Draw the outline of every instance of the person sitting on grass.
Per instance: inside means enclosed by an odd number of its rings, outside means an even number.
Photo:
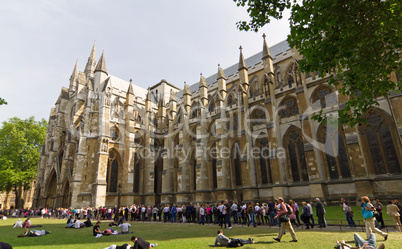
[[[229,238],[224,235],[223,236],[223,231],[222,229],[218,229],[217,234],[218,232],[217,238],[216,236],[215,246],[241,246],[245,244],[252,244],[254,243],[253,239],[249,238],[248,240],[238,239]]]
[[[42,227],[42,225],[32,225],[30,219],[31,218],[27,218],[24,222],[23,224],[23,228],[31,228],[38,227]]]
[[[121,226],[122,230],[122,233],[129,233],[129,227],[131,227],[131,225],[127,222],[129,221],[125,220],[124,223],[121,224],[117,227],[120,228]]]
[[[88,217],[86,221],[84,223],[85,227],[92,227],[93,225],[89,217]]]
[[[355,247],[352,246],[345,243],[345,241],[340,242],[336,240],[337,246],[334,247],[337,249],[345,249],[349,248],[354,249],[384,249],[385,247],[384,243],[380,244],[377,248],[376,241],[376,237],[374,233],[371,233],[368,240],[367,241],[362,238],[361,236],[356,233],[355,232],[354,237]]]
[[[18,221],[13,225],[13,228],[22,228],[23,226],[21,219],[16,220]]]
[[[83,228],[85,225],[84,224],[80,219],[79,217],[74,223],[74,228],[79,229],[79,228]]]
[[[25,229],[25,233],[23,234],[18,235],[18,237],[38,237],[43,236],[47,234],[48,234],[52,233],[50,231],[40,230],[30,230],[26,228]]]
[[[152,248],[158,246],[158,244],[157,243],[153,244],[151,244],[143,239],[144,238],[132,236],[131,239],[131,240],[134,244],[132,248],[137,249],[147,249]]]
[[[67,221],[67,225],[66,228],[72,228],[73,226],[73,222],[71,218],[70,217]]]
[[[96,224],[93,228],[93,235],[96,236],[99,234],[102,234],[102,230],[101,232],[100,227],[101,222],[99,221],[98,220]]]

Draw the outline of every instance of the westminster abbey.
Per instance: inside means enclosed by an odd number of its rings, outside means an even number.
[[[367,122],[353,127],[340,124],[335,128],[322,125],[311,119],[313,112],[322,109],[325,114],[335,113],[343,107],[348,98],[338,93],[337,87],[327,85],[328,77],[319,77],[317,73],[307,74],[299,72],[298,61],[303,57],[285,41],[268,48],[264,35],[261,52],[245,59],[240,46],[239,62],[225,69],[218,65],[217,73],[208,77],[200,76],[199,82],[181,87],[164,80],[145,89],[109,74],[106,67],[106,58],[103,53],[97,61],[95,44],[82,73],[76,63],[67,88],[63,87],[50,114],[46,141],[43,146],[37,176],[33,202],[33,207],[84,207],[115,206],[121,198],[121,205],[202,202],[214,202],[225,199],[240,201],[266,201],[270,198],[281,196],[298,200],[304,200],[319,197],[330,203],[342,197],[357,199],[361,195],[381,197],[397,197],[402,195],[402,92],[377,99],[380,105],[369,110],[366,114]]]

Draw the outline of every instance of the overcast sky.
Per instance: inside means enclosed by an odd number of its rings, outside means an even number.
[[[131,77],[134,84],[146,88],[164,79],[182,88],[185,80],[189,85],[198,82],[200,72],[206,77],[217,72],[218,62],[224,69],[238,62],[239,46],[243,46],[244,57],[252,56],[262,50],[262,34],[266,32],[268,45],[271,46],[285,39],[289,33],[288,14],[280,21],[273,21],[257,33],[240,31],[235,27],[238,20],[248,20],[246,9],[237,7],[232,0],[153,0],[143,1],[115,0],[111,1],[79,0],[15,1],[3,1],[0,5],[0,96],[9,103],[0,107],[0,122],[15,116],[22,118],[33,116],[38,120],[42,118],[48,119],[51,107],[55,104],[62,86],[67,87],[76,60],[78,59],[79,70],[83,71],[94,41],[96,41],[97,60],[104,50],[108,73],[128,81]]]

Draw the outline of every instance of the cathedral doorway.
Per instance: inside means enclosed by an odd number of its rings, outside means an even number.
[[[62,206],[63,208],[67,208],[70,207],[71,203],[71,196],[70,189],[70,185],[68,180],[66,180],[63,186],[62,195]]]
[[[53,171],[50,176],[49,179],[46,190],[46,198],[45,207],[48,208],[54,208],[56,204],[56,195],[57,181],[57,177],[55,171]]]

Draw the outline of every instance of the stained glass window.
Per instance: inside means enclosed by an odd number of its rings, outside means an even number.
[[[323,108],[335,105],[337,102],[337,97],[335,93],[331,93],[331,91],[328,87],[324,87],[322,88],[321,88],[316,91],[315,92],[312,98],[312,103],[315,108]]]
[[[280,118],[285,118],[299,114],[299,112],[297,104],[297,100],[294,98],[289,98],[285,99],[280,107],[279,114],[282,117]]]
[[[288,139],[288,155],[289,157],[290,167],[293,179],[293,182],[306,181],[310,180],[309,179],[306,161],[304,150],[304,145],[301,136],[299,132],[295,130],[294,130],[290,132]]]
[[[241,186],[242,184],[241,167],[241,159],[240,150],[240,146],[239,144],[235,144],[234,161],[235,180],[236,187],[237,186]]]
[[[117,127],[112,127],[110,130],[110,135],[111,139],[115,141],[119,139],[119,132]]]
[[[394,173],[401,173],[401,170],[397,154],[394,143],[394,138],[388,125],[385,119],[381,116],[375,113],[371,113],[367,119],[367,125],[363,129],[365,130],[367,143],[370,153],[371,161],[374,168],[374,172],[377,174]]]
[[[267,122],[266,121],[266,116],[265,112],[262,108],[258,108],[254,110],[251,115],[251,123],[252,125],[256,125]]]

